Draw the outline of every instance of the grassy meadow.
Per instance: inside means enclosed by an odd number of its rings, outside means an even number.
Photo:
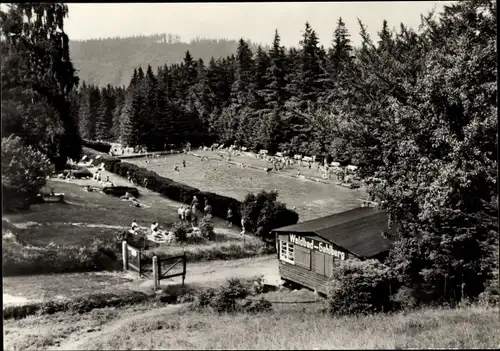
[[[296,207],[296,210],[299,214],[299,221],[304,221],[351,209],[359,206],[360,202],[356,199],[364,196],[363,190],[353,190],[337,186],[333,184],[326,184],[292,178],[276,173],[267,174],[265,171],[252,168],[245,168],[223,161],[207,160],[201,161],[199,157],[183,154],[162,156],[156,159],[148,160],[147,165],[145,158],[130,159],[125,161],[151,170],[162,176],[167,177],[179,182],[196,187],[202,190],[216,193],[225,196],[229,196],[242,201],[249,192],[256,193],[262,190],[272,190],[277,189],[279,195],[278,199],[286,204],[288,208]],[[187,163],[186,167],[181,166],[183,158]],[[179,165],[179,171],[174,170],[175,164]],[[263,163],[262,167],[266,167],[264,161],[257,161]],[[236,156],[234,161],[239,162]],[[212,157],[217,156],[213,152]]]
[[[78,349],[98,350],[137,349],[145,350],[176,349],[389,349],[414,348],[496,348],[500,345],[498,310],[484,307],[467,307],[455,309],[426,309],[390,315],[355,316],[334,318],[306,304],[275,304],[271,312],[252,314],[217,314],[210,312],[195,312],[184,306],[162,306],[142,304],[122,309],[109,308],[94,310],[86,314],[59,313],[52,315],[34,316],[19,320],[8,320],[4,322],[4,345],[6,350],[40,350],[58,348],[64,350]]]

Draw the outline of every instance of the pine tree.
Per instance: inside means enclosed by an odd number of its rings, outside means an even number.
[[[337,26],[335,30],[332,48],[328,51],[328,63],[327,67],[333,81],[334,80],[341,76],[343,71],[352,65],[353,59],[353,49],[351,45],[350,36],[346,26],[341,17],[337,21]]]
[[[268,74],[267,74],[271,64],[270,56],[259,46],[256,52],[254,62],[255,68],[254,81],[255,97],[252,99],[255,100],[253,107],[255,109],[262,109],[265,103],[266,93],[265,89],[269,84],[269,78]]]
[[[231,95],[231,103],[241,108],[245,106],[250,106],[254,101],[250,93],[254,88],[254,72],[255,74],[253,55],[247,42],[240,38],[235,61],[235,80],[232,86]]]
[[[97,139],[106,141],[111,139],[111,132],[113,120],[113,111],[115,107],[114,92],[111,86],[109,85],[101,90],[101,94],[100,105],[98,109],[98,114],[96,124],[96,135]]]
[[[144,112],[144,125],[143,125],[145,136],[145,144],[149,149],[158,150],[164,142],[158,132],[157,126],[157,122],[160,113],[158,103],[159,88],[157,79],[154,74],[150,65],[148,65],[144,83],[146,91],[146,104]]]
[[[113,141],[121,141],[122,119],[122,113],[125,102],[125,93],[123,88],[119,87],[115,91],[115,107],[112,112],[112,119],[113,117],[112,127],[110,133]]]
[[[273,109],[281,108],[287,99],[286,89],[286,60],[287,60],[284,47],[280,45],[280,37],[276,29],[273,42],[273,46],[269,52],[270,64],[267,70],[267,77],[268,84],[263,91],[265,95],[264,99],[267,107]]]
[[[85,89],[82,89],[82,101],[80,110],[79,115],[79,121],[80,133],[83,138],[89,140],[96,140],[96,127],[98,111],[100,103],[100,96],[99,89],[94,86],[89,86]]]
[[[128,89],[125,105],[125,112],[126,114],[123,127],[122,139],[126,145],[133,146],[143,146],[147,140],[147,132],[144,121],[147,101],[146,90],[144,79],[144,74],[141,67],[137,71],[137,75],[134,74]]]

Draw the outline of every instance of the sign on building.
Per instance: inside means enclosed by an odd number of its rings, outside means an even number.
[[[293,234],[289,234],[289,241],[294,244],[300,246],[332,256],[342,260],[346,260],[346,255],[344,252],[334,249],[332,245],[312,239],[307,238],[298,236]]]

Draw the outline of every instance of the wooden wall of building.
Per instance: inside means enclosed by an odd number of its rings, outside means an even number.
[[[279,271],[282,279],[288,280],[325,294],[327,293],[327,284],[333,272],[334,257],[330,255],[296,245],[294,245],[295,255],[295,260],[294,264],[279,260]],[[329,243],[323,239],[313,235],[302,236],[307,238],[327,243]],[[279,235],[277,239],[288,242],[288,235]],[[345,254],[348,258],[348,253],[344,250],[342,250]],[[352,254],[350,257],[353,258]]]

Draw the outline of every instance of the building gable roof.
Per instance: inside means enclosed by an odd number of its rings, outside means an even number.
[[[383,236],[381,232],[393,232],[388,226],[388,218],[384,212],[372,207],[360,207],[355,209],[316,219],[297,224],[276,229],[274,231],[280,233],[286,232],[299,233],[314,233],[320,237],[340,247],[344,248],[357,256],[369,258],[387,250],[391,247],[392,242]]]

